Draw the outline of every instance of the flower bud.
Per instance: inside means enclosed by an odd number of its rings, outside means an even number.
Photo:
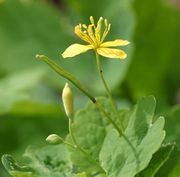
[[[49,135],[46,139],[47,142],[54,145],[59,144],[62,142],[62,138],[55,134],[50,134],[52,135]]]
[[[66,115],[70,118],[73,114],[73,94],[71,89],[68,84],[69,83],[66,83],[63,89],[62,96],[63,103]]]

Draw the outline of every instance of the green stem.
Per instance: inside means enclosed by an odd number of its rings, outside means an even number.
[[[107,117],[110,122],[118,132],[120,136],[122,136],[129,145],[131,148],[133,152],[135,157],[137,160],[137,171],[139,168],[139,157],[137,153],[135,148],[128,138],[123,132],[124,128],[122,124],[121,123],[121,128],[119,128],[112,118],[111,118],[101,105],[97,102],[95,103],[98,109]],[[96,59],[98,70],[100,74],[101,79],[106,90],[106,92],[109,98],[113,109],[117,117],[118,119],[119,117],[119,113],[116,105],[111,95],[111,93],[105,80],[103,75],[103,71],[101,67],[99,56],[96,52]]]
[[[100,112],[102,112],[109,121],[114,127],[118,132],[120,135],[123,135],[122,131],[117,125],[114,121],[104,109],[97,101],[95,104],[97,108],[98,108]]]
[[[111,105],[115,114],[117,118],[119,118],[119,114],[118,109],[111,95],[111,93],[105,80],[103,74],[103,72],[100,62],[99,56],[96,52],[96,61],[98,70],[100,74],[101,79],[104,86],[107,94],[109,98]],[[121,127],[121,133],[124,129],[124,128],[122,124],[120,125]]]
[[[138,154],[135,148],[128,138],[117,125],[108,114],[101,105],[97,102],[95,103],[97,107],[105,116],[114,127],[118,132],[120,136],[122,136],[131,148],[133,152],[137,162],[137,165],[136,169],[138,172],[139,168],[139,164],[140,162]]]
[[[69,117],[68,120],[69,118],[69,133],[71,137],[73,144],[77,145],[77,143],[73,133],[72,126],[72,118]]]
[[[106,173],[104,170],[95,159],[91,156],[82,148],[78,145],[74,135],[73,133],[72,126],[73,121],[72,123],[72,117],[69,117],[69,131],[72,141],[74,145],[64,142],[66,144],[69,146],[71,146],[73,148],[78,149],[81,153],[85,155],[89,161],[95,164],[100,171],[100,172],[105,173]]]

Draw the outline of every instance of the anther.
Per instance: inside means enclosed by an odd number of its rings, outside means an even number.
[[[93,25],[94,23],[94,19],[91,15],[90,17],[90,21]]]
[[[103,17],[101,17],[100,16],[99,21],[102,21],[103,19]]]
[[[104,21],[106,28],[108,26],[108,22],[106,18]]]
[[[82,25],[84,29],[87,29],[87,25],[84,24]]]

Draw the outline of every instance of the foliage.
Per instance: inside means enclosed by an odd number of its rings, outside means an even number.
[[[180,155],[179,151],[180,143],[179,139],[180,135],[180,107],[178,103],[180,103],[179,93],[180,67],[179,59],[180,53],[179,47],[180,17],[179,5],[172,1],[151,0],[147,1],[139,0],[90,0],[56,0],[0,0],[0,112],[0,154],[13,154],[3,156],[2,161],[8,172],[15,177],[36,177],[45,176],[84,177],[90,177],[92,172],[95,177],[105,177],[103,170],[107,171],[107,176],[114,177],[126,175],[137,177],[179,177]],[[59,90],[64,83],[64,79],[60,78],[45,65],[35,59],[35,53],[48,55],[64,68],[69,71],[96,95],[104,94],[104,89],[99,83],[99,78],[95,77],[96,71],[93,52],[78,56],[74,59],[62,60],[61,54],[69,45],[78,40],[73,33],[73,26],[80,22],[87,23],[89,15],[94,15],[96,20],[101,16],[107,18],[112,25],[111,32],[107,40],[119,38],[126,39],[131,42],[128,48],[123,49],[128,53],[128,58],[123,61],[102,59],[103,72],[115,99],[119,104],[119,120],[111,109],[111,104],[108,99],[101,97],[98,101],[114,121],[118,127],[124,127],[124,136],[119,136],[118,131],[111,125],[103,114],[99,112],[96,106],[90,102],[87,107],[75,113],[73,128],[78,144],[93,158],[88,158],[83,152],[65,145],[47,146],[43,140],[51,133],[57,133],[63,137],[67,134],[68,120],[64,119],[64,115],[59,106]],[[86,100],[75,89],[76,109],[85,104]],[[153,97],[141,97],[150,94],[156,95],[157,101],[157,108],[154,114],[155,102]],[[9,177],[5,170],[0,163],[0,176]],[[29,144],[37,146],[28,148],[24,157],[19,159],[20,155]],[[142,98],[133,109],[129,107],[140,98]],[[138,159],[134,155],[134,148],[140,154]],[[72,143],[69,134],[65,140]],[[162,144],[164,129],[166,132],[166,136]],[[126,137],[131,140],[132,144],[127,143]],[[149,146],[141,147],[145,141]],[[165,125],[163,130],[164,119],[161,115],[165,117]],[[130,159],[134,163],[129,163]],[[154,132],[150,131],[155,128]],[[17,159],[16,163],[13,158]]]
[[[165,135],[163,130],[164,122],[164,117],[159,117],[156,121],[152,122],[155,108],[155,101],[154,97],[150,96],[141,99],[131,110],[125,112],[129,116],[128,120],[128,124],[123,135],[119,136],[118,132],[110,125],[106,119],[93,103],[91,103],[84,109],[76,113],[73,127],[74,135],[76,138],[77,144],[81,146],[85,152],[89,154],[90,158],[88,156],[78,149],[72,147],[68,148],[64,145],[52,146],[48,146],[41,149],[31,148],[25,152],[25,157],[29,157],[30,163],[20,166],[14,161],[10,155],[4,155],[2,160],[4,165],[11,175],[16,176],[20,175],[38,176],[72,176],[79,172],[78,176],[90,176],[94,174],[103,174],[102,168],[107,176],[120,177],[124,175],[128,177],[132,177],[140,172],[140,175],[149,176],[149,175],[153,176],[158,171],[157,169],[166,161],[173,150],[174,145],[170,145],[157,151],[161,145]],[[107,110],[110,108],[109,101],[102,97],[98,102],[103,104]],[[153,163],[154,160],[157,163]]]
[[[131,65],[127,74],[126,85],[132,97],[136,99],[148,94],[152,94],[158,97],[159,102],[160,112],[170,104],[178,102],[178,95],[180,75],[180,64],[178,59],[180,55],[179,47],[180,25],[180,11],[171,5],[166,1],[155,0],[147,1],[140,0],[136,0],[134,4],[135,10],[137,15],[138,23],[135,30],[134,39],[136,46],[134,53],[133,58]]]

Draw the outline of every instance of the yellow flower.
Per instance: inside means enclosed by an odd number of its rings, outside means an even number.
[[[129,41],[125,40],[119,39],[112,41],[104,42],[105,39],[110,30],[111,23],[110,25],[107,20],[107,19],[102,20],[104,19],[101,17],[100,17],[96,25],[92,16],[90,18],[91,25],[80,24],[76,26],[75,27],[74,31],[76,35],[84,41],[88,43],[88,45],[77,44],[77,43],[71,45],[63,52],[62,57],[64,58],[73,57],[80,54],[92,49],[95,50],[96,53],[105,57],[112,58],[126,59],[127,55],[123,50],[111,48],[109,47],[124,46],[125,46],[129,44]],[[103,32],[102,31],[102,23],[104,20],[104,24],[105,28]]]

